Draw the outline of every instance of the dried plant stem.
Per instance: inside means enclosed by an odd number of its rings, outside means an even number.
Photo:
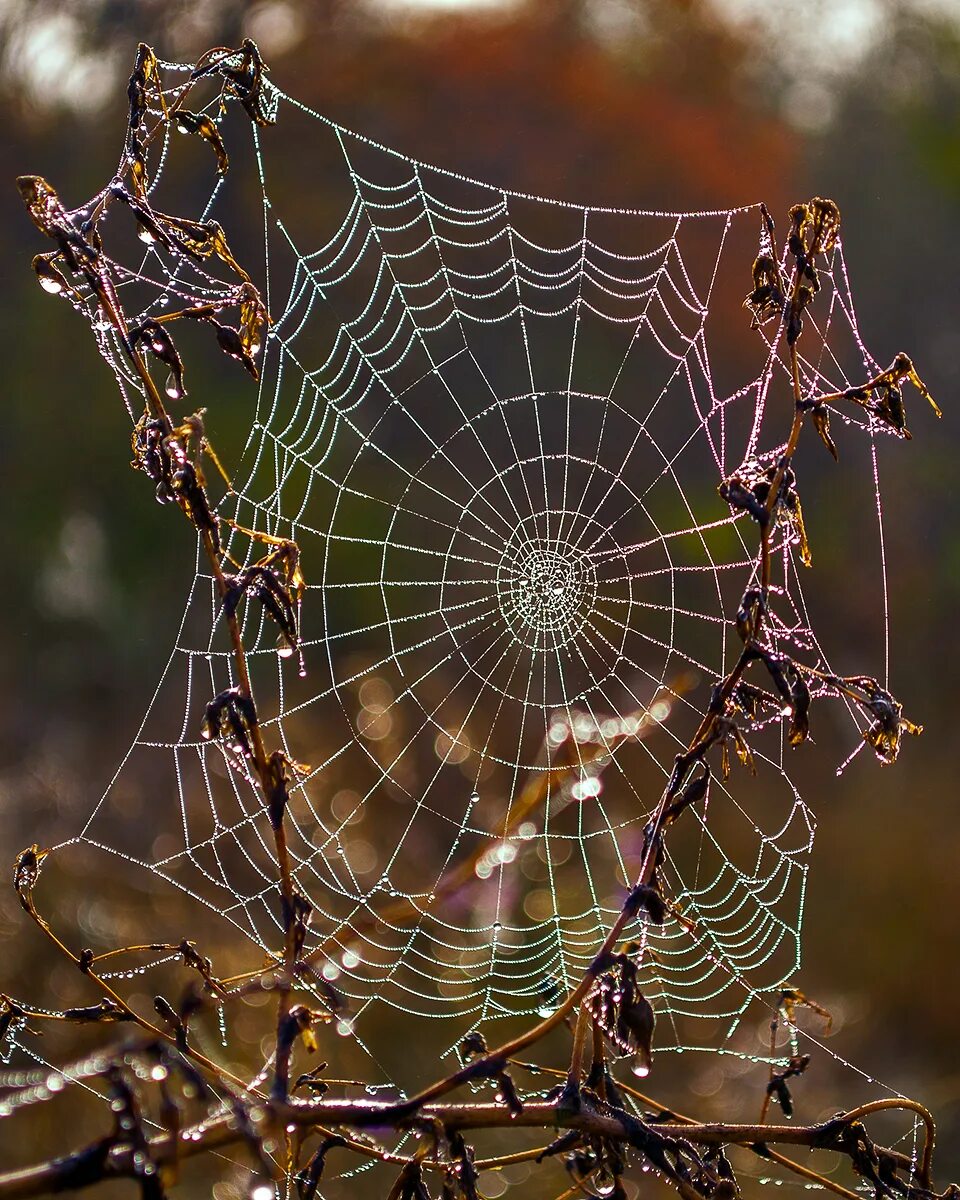
[[[420,1110],[419,1122],[439,1123],[447,1132],[512,1127],[562,1128],[629,1141],[631,1128],[612,1111],[601,1112],[587,1108],[576,1114],[562,1114],[550,1103],[530,1103],[514,1116],[501,1104],[426,1105]],[[757,1144],[817,1147],[823,1134],[823,1125],[773,1125],[714,1123],[694,1123],[684,1120],[656,1125],[657,1133],[667,1138],[681,1138],[694,1145],[713,1147]],[[103,1179],[128,1177],[134,1173],[131,1150],[126,1146],[111,1150],[98,1179],[70,1177],[79,1154],[0,1176],[0,1200],[37,1195],[44,1190],[63,1190],[86,1186]],[[395,1107],[347,1101],[327,1101],[310,1104],[271,1104],[273,1122],[285,1126],[316,1127],[323,1132],[336,1127],[369,1128],[396,1126]],[[149,1138],[150,1157],[159,1166],[242,1142],[244,1137],[231,1116],[222,1116],[185,1131],[178,1137],[166,1132]],[[445,1167],[448,1163],[424,1157],[423,1165]],[[854,1121],[857,1109],[841,1117],[844,1122]],[[357,1143],[355,1148],[368,1152],[371,1148]],[[488,1165],[505,1165],[499,1159]]]
[[[917,1101],[904,1097],[892,1097],[863,1104],[851,1110],[846,1115],[849,1120],[857,1120],[872,1113],[885,1110],[902,1110],[912,1112],[919,1116],[925,1127],[925,1138],[923,1152],[919,1161],[918,1174],[921,1186],[930,1187],[931,1167],[936,1135],[936,1126],[932,1115],[928,1109]]]
[[[277,1023],[278,1037],[276,1076],[286,1078],[290,1052],[289,1042],[278,1035],[290,1011],[290,995],[295,972],[295,929],[293,919],[294,886],[284,825],[281,819],[273,830],[278,868],[285,935],[284,944],[283,971],[278,981]],[[167,430],[172,430],[173,425],[155,383],[139,349],[130,345],[127,333],[127,323],[119,304],[102,283],[97,289],[98,301],[114,327],[143,385],[147,408],[152,417],[161,421]],[[224,612],[232,646],[234,666],[241,690],[253,700],[253,692],[240,628],[235,612]],[[267,756],[259,724],[254,722],[250,731],[253,766],[265,801],[269,790]],[[221,601],[227,598],[228,588],[220,558],[211,533],[201,529],[201,543],[210,566]],[[107,989],[109,994],[147,1030],[168,1040],[170,1036],[139,1017],[112,989]],[[198,1062],[201,1058],[208,1069],[219,1071],[209,1060],[188,1051]]]
[[[117,991],[90,967],[81,972],[88,978],[136,1024],[153,1037],[175,1046],[177,1039],[166,1030],[159,1028],[135,1011]],[[216,1082],[229,1082],[243,1092],[248,1090],[247,1084],[220,1064],[215,1063],[199,1051],[188,1045],[184,1047],[180,1045],[179,1050]],[[78,968],[80,959],[57,935],[39,913],[32,912],[31,917],[49,940]]]
[[[860,1196],[818,1173],[775,1151],[764,1145],[762,1153],[753,1146],[748,1147],[765,1159],[774,1161],[788,1170],[820,1185],[850,1200],[863,1200]],[[616,1080],[618,1089],[651,1110],[661,1113],[670,1113],[671,1117],[687,1126],[695,1126],[701,1123],[697,1119],[681,1113],[620,1080]],[[557,1077],[565,1077],[566,1073],[558,1069],[512,1060],[512,1064],[536,1073],[542,1073]]]

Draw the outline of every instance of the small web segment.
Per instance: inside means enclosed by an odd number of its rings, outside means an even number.
[[[748,461],[767,468],[782,454],[790,413],[790,360],[779,334],[748,333],[741,303],[745,262],[756,252],[760,206],[701,213],[662,213],[577,206],[506,191],[422,164],[357,136],[277,92],[280,121],[297,121],[338,168],[339,188],[322,221],[273,188],[269,139],[254,138],[264,212],[265,297],[272,316],[248,441],[218,513],[245,529],[298,543],[308,584],[301,608],[306,675],[277,651],[275,626],[247,607],[243,627],[265,737],[310,767],[291,794],[288,837],[297,886],[315,907],[307,944],[320,979],[346,1001],[338,1031],[364,1042],[384,1005],[420,1017],[450,1018],[456,1029],[549,1012],[583,975],[635,879],[647,825],[668,777],[742,646],[730,620],[746,588],[757,585],[756,527],[721,501],[716,487]],[[728,1046],[750,1002],[773,994],[798,971],[807,861],[816,821],[788,775],[784,723],[775,716],[749,728],[758,770],[715,779],[708,806],[691,812],[670,842],[662,873],[672,908],[663,926],[633,923],[643,989],[658,1014],[656,1050]],[[200,737],[202,706],[236,681],[214,583],[200,556],[174,650],[131,751],[76,839],[162,877],[250,941],[253,965],[282,942],[272,834],[257,788],[229,751]],[[822,294],[801,345],[803,395],[837,392],[879,369],[862,346],[840,245],[822,268]],[[805,603],[794,527],[775,529],[769,644],[830,670]],[[152,246],[123,282],[124,301],[140,320],[223,285],[201,265]],[[94,326],[135,421],[143,408],[138,384],[107,325]],[[151,781],[150,830],[119,821],[126,772]],[[733,320],[753,342],[757,374],[735,380],[724,347]],[[226,548],[251,563],[262,550],[235,531]],[[202,216],[218,212],[219,182]]]

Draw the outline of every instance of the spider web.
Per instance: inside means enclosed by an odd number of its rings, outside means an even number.
[[[302,138],[337,175],[319,216],[287,188],[273,193],[269,138],[253,137],[264,219],[264,294],[272,316],[247,443],[218,511],[249,530],[297,541],[308,582],[302,610],[304,669],[276,648],[276,628],[250,605],[242,622],[265,740],[311,767],[291,793],[288,835],[297,886],[315,907],[307,944],[321,977],[344,998],[338,1031],[363,1043],[385,1005],[419,1017],[451,1019],[450,1032],[548,1012],[578,982],[617,915],[638,868],[646,825],[673,767],[742,646],[730,619],[757,574],[756,527],[720,501],[716,486],[746,461],[776,462],[789,424],[790,362],[779,336],[748,332],[739,301],[761,227],[759,204],[713,212],[669,213],[575,205],[504,190],[427,165],[361,138],[275,90],[280,120],[301,122]],[[758,773],[737,770],[672,832],[662,873],[673,910],[661,928],[638,918],[626,935],[641,947],[640,980],[657,1013],[656,1050],[726,1046],[755,998],[772,995],[798,971],[807,864],[816,820],[788,774],[785,728],[776,717],[749,730]],[[250,942],[252,961],[282,944],[273,837],[257,788],[226,749],[199,736],[203,704],[236,681],[214,583],[200,554],[175,646],[139,732],[108,790],[74,839],[166,880]],[[839,391],[878,369],[860,338],[840,244],[822,268],[822,291],[802,341],[801,380],[805,396]],[[793,528],[776,529],[770,645],[829,668],[804,601]],[[142,319],[221,286],[204,268],[151,247],[124,279],[124,303]],[[135,421],[143,410],[140,389],[108,328],[94,326]],[[128,779],[150,779],[149,822],[121,819]],[[756,374],[736,379],[745,353],[728,351],[732,327],[751,340]],[[261,549],[233,532],[227,548],[250,563]],[[218,213],[225,189],[217,183],[203,217]],[[879,505],[875,455],[867,489]]]

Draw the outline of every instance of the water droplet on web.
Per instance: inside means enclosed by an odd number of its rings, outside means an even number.
[[[474,792],[469,796],[468,803],[471,807],[478,802],[480,798],[479,793]]]
[[[140,225],[137,232],[138,237],[144,244],[151,245],[156,242],[156,238],[152,230],[143,225]]]
[[[633,1074],[639,1078],[646,1078],[650,1072],[649,1066],[644,1062],[640,1061],[636,1061],[631,1068]]]
[[[185,394],[184,390],[181,386],[174,372],[171,371],[168,375],[165,384],[165,391],[167,396],[172,400],[180,400]]]
[[[44,275],[39,277],[40,286],[46,291],[51,294],[59,294],[63,289],[61,282],[57,279],[51,276]]]

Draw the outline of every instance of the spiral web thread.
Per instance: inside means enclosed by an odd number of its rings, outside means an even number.
[[[485,185],[379,147],[275,91],[280,121],[297,120],[339,160],[344,193],[333,233],[312,240],[270,192],[269,140],[253,132],[263,200],[266,298],[272,317],[249,439],[219,513],[248,528],[299,543],[309,585],[303,603],[305,677],[276,653],[274,628],[250,607],[243,626],[266,738],[312,766],[290,801],[289,834],[296,884],[316,907],[308,947],[346,1003],[337,1028],[377,1058],[364,1029],[386,1005],[420,1017],[455,1018],[446,1045],[466,1026],[490,1030],[498,1018],[547,1012],[580,977],[616,916],[636,869],[646,824],[673,764],[740,648],[729,618],[756,573],[756,528],[718,499],[716,486],[748,459],[775,462],[788,424],[789,359],[778,337],[754,333],[758,374],[738,386],[717,385],[716,288],[729,265],[739,322],[745,247],[756,253],[760,206],[696,213],[658,213],[565,204]],[[751,1002],[768,1003],[799,968],[805,878],[815,819],[788,776],[783,724],[775,719],[750,731],[759,774],[736,770],[669,845],[663,876],[675,909],[662,928],[635,923],[644,990],[657,1011],[656,1051],[702,1048],[744,1054],[735,1033]],[[163,878],[251,941],[254,956],[281,944],[273,843],[257,789],[226,750],[198,736],[202,705],[234,680],[213,583],[199,556],[179,635],[147,715],[112,783],[75,839]],[[836,392],[879,369],[860,339],[840,244],[821,270],[823,290],[800,346],[803,393]],[[830,669],[804,602],[792,530],[776,530],[771,643]],[[151,247],[121,285],[129,315],[144,295],[140,318],[220,286],[204,268]],[[108,328],[94,326],[135,421],[143,408],[139,387]],[[150,780],[150,815],[133,829],[117,815],[128,771]],[[230,549],[252,562],[259,550],[235,533]],[[221,181],[202,215],[217,215]],[[880,511],[875,454],[870,490]]]

